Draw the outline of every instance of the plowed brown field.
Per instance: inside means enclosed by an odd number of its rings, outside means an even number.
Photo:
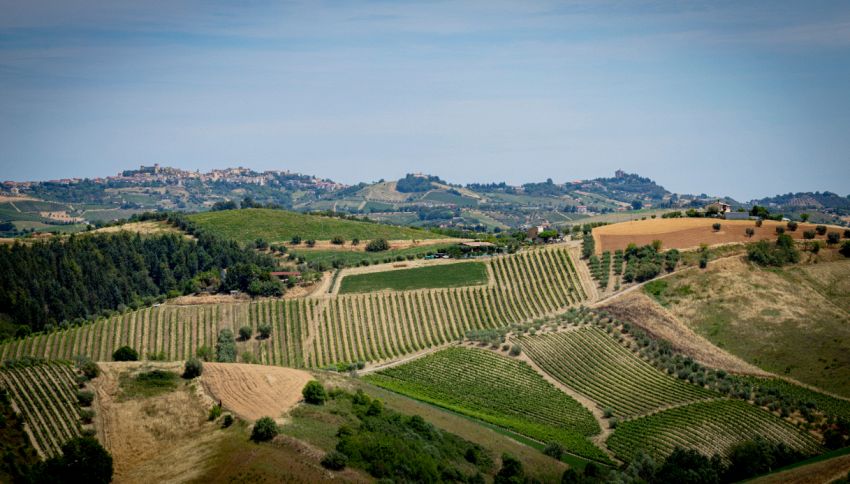
[[[720,244],[739,243],[776,238],[776,226],[786,227],[786,223],[767,220],[764,221],[762,227],[756,227],[755,222],[751,220],[729,220],[709,218],[679,218],[677,219],[654,219],[619,223],[595,228],[593,232],[597,254],[607,251],[622,249],[633,243],[639,246],[650,244],[655,240],[661,240],[664,248],[688,249],[697,247],[704,243],[710,246]],[[817,225],[800,223],[796,231],[785,231],[795,239],[802,239],[804,231],[814,229]],[[753,228],[755,232],[753,238],[746,237],[745,228]],[[714,231],[712,227],[713,223],[721,223],[720,231]],[[838,227],[829,227],[829,231],[839,231]],[[824,240],[826,236],[816,236],[816,239]]]
[[[276,418],[296,404],[302,398],[301,391],[305,384],[312,379],[311,375],[304,371],[287,368],[247,364],[225,363],[205,363],[202,381],[207,391],[215,400],[220,401],[223,407],[245,420],[255,420],[265,416]]]

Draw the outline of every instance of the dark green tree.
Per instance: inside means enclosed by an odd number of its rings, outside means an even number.
[[[323,405],[327,398],[327,394],[323,385],[319,382],[315,380],[310,380],[302,390],[302,395],[307,403],[318,405]]]

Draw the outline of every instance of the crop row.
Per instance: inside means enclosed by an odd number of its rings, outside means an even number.
[[[580,327],[569,331],[544,335],[526,336],[519,338],[527,355],[545,371],[563,383],[597,402],[601,408],[612,409],[612,414],[623,419],[646,413],[664,406],[715,397],[713,392],[681,381],[664,374],[622,346],[603,331],[595,327]]]
[[[543,442],[559,441],[571,452],[593,459],[606,460],[605,455],[585,438],[600,433],[600,428],[590,412],[573,399],[557,389],[523,362],[485,350],[452,347],[403,365],[387,369],[367,377],[368,381],[388,389],[512,430]]]
[[[28,367],[3,368],[0,372],[0,382],[8,389],[12,399],[23,416],[36,448],[43,457],[49,457],[59,454],[61,445],[68,440],[80,434],[80,410],[77,404],[74,373],[68,364],[61,362],[52,362]]]
[[[218,331],[227,327],[235,331],[246,324],[256,330],[260,324],[272,324],[271,338],[237,343],[239,353],[250,352],[258,363],[298,367],[320,367],[345,362],[383,360],[462,338],[470,330],[501,327],[555,313],[587,299],[570,254],[563,248],[545,248],[491,259],[487,262],[492,279],[490,284],[482,286],[326,296],[311,298],[181,306],[168,304],[127,313],[74,328],[13,341],[0,346],[0,359],[35,356],[51,359],[69,359],[81,354],[105,362],[118,347],[127,345],[137,350],[143,359],[185,360],[204,346],[214,348]]]
[[[255,333],[259,324],[272,324],[271,338],[263,340],[254,339],[240,344],[242,351],[250,351],[260,363],[299,367],[307,365],[302,348],[302,341],[308,337],[309,320],[315,318],[317,300],[266,300],[248,303],[181,306],[164,305],[127,313],[78,327],[10,342],[0,347],[0,356],[4,359],[26,356],[68,360],[78,355],[86,355],[97,361],[109,361],[116,348],[127,345],[135,349],[142,358],[172,360],[183,360],[195,355],[201,346],[214,347],[219,329],[229,328],[235,331],[241,326],[251,326]]]
[[[819,444],[809,435],[799,430],[789,423],[763,410],[740,400],[711,400],[677,407],[640,418],[621,423],[607,442],[607,446],[620,458],[629,462],[639,449],[659,460],[667,456],[676,446],[693,449],[709,456],[717,454],[725,458],[732,445],[759,436],[771,441],[784,444],[805,454],[815,454],[822,450]]]

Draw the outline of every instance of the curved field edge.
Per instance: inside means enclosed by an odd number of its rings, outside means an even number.
[[[372,222],[350,220],[271,209],[253,208],[249,209],[206,212],[189,215],[188,218],[194,222],[201,228],[226,238],[245,243],[261,238],[269,242],[289,242],[292,237],[298,236],[304,239],[329,240],[338,235],[348,241],[352,239],[369,240],[382,238],[388,240],[445,238],[445,236],[418,229],[380,224]]]
[[[413,362],[363,377],[367,382],[391,391],[521,434],[539,442],[560,442],[570,453],[610,465],[609,458],[586,438],[600,431],[590,412],[575,401],[552,386],[524,363],[491,353],[485,350],[450,348],[438,353],[421,358]],[[521,416],[526,405],[517,400],[517,415],[511,415],[497,408],[515,398],[528,399],[527,403],[560,399],[568,413],[575,414],[575,425],[586,428],[584,432],[576,429],[566,420],[561,427]],[[480,353],[487,356],[469,365],[458,359],[458,366],[455,371],[466,372],[474,369],[490,371],[490,375],[475,374],[475,379],[482,382],[483,386],[475,391],[449,378],[439,378],[445,385],[430,384],[422,377],[418,383],[416,373],[434,367],[438,372],[447,355],[457,358],[474,355]],[[510,371],[505,367],[496,368],[492,363],[502,358],[522,374],[521,379],[506,385],[488,385],[487,380],[504,377],[503,372]],[[464,402],[464,396],[481,390],[493,399],[494,405],[488,408],[480,402]],[[408,377],[404,379],[390,376],[394,374]],[[538,390],[529,394],[529,388]],[[540,381],[525,380],[529,378]]]
[[[352,293],[360,293],[384,290],[393,290],[397,291],[436,288],[445,288],[482,285],[488,282],[486,265],[481,262],[459,262],[453,263],[407,269],[392,270],[362,274],[345,275],[340,283],[339,294]]]
[[[811,436],[799,430],[791,424],[761,409],[743,401],[722,399],[688,404],[624,422],[619,425],[606,444],[618,457],[626,461],[631,460],[639,449],[658,459],[663,459],[677,446],[694,449],[706,455],[719,454],[723,459],[734,444],[760,436],[777,443],[783,443],[807,455],[814,455],[824,450],[820,444]]]

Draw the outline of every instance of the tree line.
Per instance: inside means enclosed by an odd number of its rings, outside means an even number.
[[[268,279],[268,271],[275,266],[272,257],[239,247],[237,243],[194,230],[195,240],[175,234],[149,236],[128,233],[72,235],[66,238],[55,237],[49,240],[27,244],[17,243],[0,247],[0,311],[18,326],[19,336],[30,331],[50,330],[60,325],[145,305],[153,303],[158,297],[188,294],[210,286],[215,290],[246,289],[253,284],[267,291],[266,282],[258,285],[255,280]],[[221,269],[232,268],[240,277],[220,282]],[[184,218],[177,216],[169,220],[177,226]]]

